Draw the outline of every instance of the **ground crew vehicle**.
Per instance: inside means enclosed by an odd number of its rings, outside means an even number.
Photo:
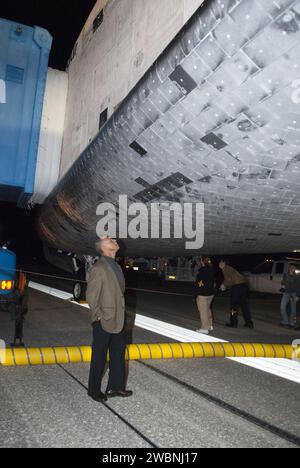
[[[8,312],[15,325],[14,338],[12,346],[20,347],[24,347],[23,338],[23,325],[28,309],[28,285],[26,275],[21,271],[17,272],[16,265],[16,254],[5,248],[0,248],[0,310],[3,312]]]
[[[10,297],[13,292],[15,288],[16,272],[16,255],[8,249],[1,248],[0,251],[0,307],[3,308],[9,303]]]
[[[289,258],[285,258],[278,261],[271,260],[271,259],[264,262],[259,265],[250,273],[245,274],[249,281],[250,290],[256,292],[266,294],[268,293],[273,294],[280,294],[282,290],[282,282],[284,274],[286,274],[290,265],[293,264],[296,266],[296,273],[300,275],[300,259]]]

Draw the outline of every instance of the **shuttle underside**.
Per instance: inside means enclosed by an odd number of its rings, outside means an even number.
[[[93,254],[98,218],[96,211],[99,203],[106,202],[118,205],[120,195],[128,195],[129,203],[142,202],[146,204],[167,202],[194,203],[205,203],[205,242],[202,251],[211,254],[289,251],[300,249],[300,176],[300,0],[211,0],[204,3],[121,105],[47,199],[39,218],[39,230],[46,243],[52,247],[81,254]],[[124,241],[128,255],[170,255],[190,254],[185,249],[185,239],[129,239]]]

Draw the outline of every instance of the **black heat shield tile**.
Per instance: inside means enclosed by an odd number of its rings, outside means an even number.
[[[210,133],[201,139],[202,141],[216,150],[220,150],[226,147],[227,145],[227,143],[221,139],[215,134],[214,133]]]
[[[147,153],[147,151],[140,145],[135,141],[134,142],[130,144],[130,148],[131,148],[136,152],[142,157],[144,157]]]
[[[170,79],[174,82],[178,84],[181,89],[183,89],[185,94],[189,94],[192,91],[197,87],[197,84],[193,79],[181,66],[177,66],[173,73],[170,75]]]
[[[134,198],[143,202],[150,202],[155,200],[168,193],[172,193],[177,190],[185,186],[189,185],[194,182],[180,173],[175,173],[152,186],[147,189],[140,192],[134,196]]]
[[[145,188],[149,188],[152,186],[142,178],[140,177],[136,179],[135,182],[140,185],[144,187]]]

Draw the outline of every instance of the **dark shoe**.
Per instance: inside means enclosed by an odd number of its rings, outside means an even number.
[[[238,324],[236,323],[228,323],[227,322],[226,327],[231,328],[237,329],[238,328]]]
[[[230,328],[234,328],[237,329],[238,327],[238,313],[234,312],[232,312],[230,318],[230,322],[226,324],[226,327]]]
[[[105,403],[107,400],[107,396],[105,394],[101,393],[99,393],[101,394],[97,396],[93,396],[89,394],[87,395],[94,400],[96,402],[101,403]]]
[[[230,317],[230,322],[228,323],[226,323],[226,327],[231,328],[238,328],[239,324],[239,317],[237,313],[232,313]]]
[[[254,325],[251,321],[251,323],[247,323],[243,326],[246,328],[250,329],[254,329]]]
[[[124,390],[118,391],[108,390],[106,394],[107,398],[113,398],[117,397],[126,398],[131,397],[133,394],[133,392],[128,390]]]
[[[25,348],[25,344],[22,342],[20,343],[11,343],[11,348]]]

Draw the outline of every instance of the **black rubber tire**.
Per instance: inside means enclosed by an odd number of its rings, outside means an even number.
[[[86,284],[81,282],[76,282],[78,283],[74,283],[73,288],[73,297],[76,302],[84,301],[86,298]]]

